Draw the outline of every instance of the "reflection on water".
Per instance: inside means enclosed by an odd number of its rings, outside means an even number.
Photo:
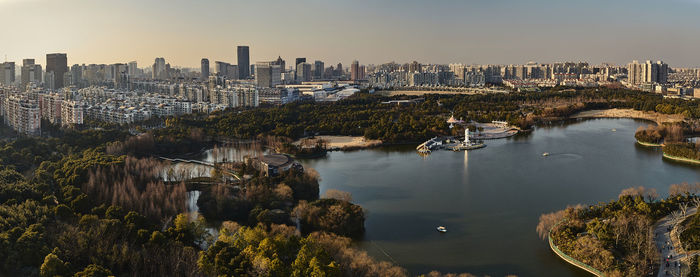
[[[700,169],[663,161],[658,150],[641,149],[636,146],[633,135],[636,129],[648,122],[623,119],[575,120],[565,124],[541,127],[529,134],[501,140],[489,140],[486,148],[460,153],[449,151],[435,151],[426,159],[416,155],[415,145],[402,146],[347,152],[331,152],[326,159],[303,160],[304,167],[314,167],[321,175],[321,194],[331,188],[350,192],[357,203],[368,211],[365,240],[358,244],[376,258],[396,261],[416,275],[435,269],[445,272],[468,272],[479,275],[503,276],[509,274],[521,276],[587,276],[587,274],[559,260],[537,236],[535,229],[540,215],[578,203],[591,204],[615,199],[622,189],[632,186],[645,186],[667,193],[669,184],[700,181]],[[450,232],[441,235],[435,231],[435,226],[446,226]],[[549,152],[551,156],[543,157],[543,152]]]
[[[209,162],[243,162],[246,156],[255,158],[261,156],[265,151],[260,143],[254,142],[245,142],[247,143],[242,143],[219,145],[205,151],[198,157],[199,160]]]

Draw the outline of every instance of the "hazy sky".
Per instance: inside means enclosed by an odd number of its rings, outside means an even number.
[[[673,66],[700,66],[700,0],[423,0],[103,0],[0,0],[0,58],[7,54],[8,60],[20,63],[22,58],[36,58],[40,64],[45,64],[45,53],[67,52],[69,63],[108,63],[138,61],[140,67],[151,65],[155,57],[161,56],[174,66],[198,66],[202,57],[236,63],[236,45],[250,45],[251,62],[275,59],[279,54],[288,62],[296,57],[305,57],[309,60],[322,60],[328,65],[340,62],[347,65],[356,58],[362,63],[407,62],[414,60],[425,63],[524,63],[530,60],[544,62],[569,60],[578,61],[626,63],[633,59],[661,59]]]

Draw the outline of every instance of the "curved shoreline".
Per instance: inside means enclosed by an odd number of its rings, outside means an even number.
[[[647,120],[652,121],[659,125],[663,123],[671,123],[684,121],[684,117],[674,114],[670,115],[653,112],[640,111],[632,109],[622,109],[612,108],[614,109],[593,110],[581,111],[569,117],[572,118],[626,118]]]
[[[605,277],[606,275],[593,267],[575,259],[562,252],[554,243],[551,234],[552,230],[561,223],[561,221],[550,229],[548,236],[549,245],[553,252],[563,260],[576,267],[584,270],[587,272],[599,277]]]
[[[636,139],[636,143],[643,146],[648,147],[662,147],[663,145],[661,144],[657,144],[644,142],[637,140]]]
[[[664,153],[663,154],[663,158],[666,158],[677,162],[689,164],[693,165],[700,166],[700,160],[697,160],[680,157],[674,156]]]

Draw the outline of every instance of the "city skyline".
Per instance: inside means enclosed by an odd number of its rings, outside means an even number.
[[[693,35],[700,24],[700,18],[694,16],[700,9],[700,0],[678,0],[663,2],[625,0],[613,3],[596,0],[585,2],[538,0],[525,3],[512,0],[494,1],[438,1],[430,4],[417,1],[384,1],[359,3],[347,1],[321,2],[316,1],[255,3],[211,0],[194,3],[183,1],[149,1],[136,6],[129,0],[116,3],[105,1],[90,1],[0,0],[0,17],[4,26],[14,26],[3,31],[5,40],[0,55],[17,64],[24,58],[35,58],[38,64],[45,64],[45,55],[49,53],[68,53],[68,64],[108,64],[135,60],[142,67],[151,65],[156,57],[163,57],[174,66],[199,68],[201,58],[237,64],[237,45],[250,45],[250,63],[275,60],[278,55],[289,61],[297,57],[348,65],[355,59],[364,64],[379,64],[394,61],[401,63],[416,60],[423,63],[440,63],[521,64],[532,60],[543,63],[559,61],[588,61],[594,64],[605,62],[624,64],[632,60],[662,60],[677,67],[700,67],[700,58],[693,47],[700,44],[700,36]],[[54,29],[62,32],[48,32]]]

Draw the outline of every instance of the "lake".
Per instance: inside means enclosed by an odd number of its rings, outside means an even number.
[[[321,175],[321,193],[331,188],[351,192],[354,202],[363,206],[367,212],[365,239],[357,244],[376,258],[395,262],[415,274],[427,273],[431,270],[446,272],[466,272],[479,275],[504,276],[511,273],[520,276],[590,276],[559,259],[537,235],[535,230],[540,214],[562,209],[573,204],[593,204],[616,199],[620,191],[631,186],[643,186],[656,189],[660,195],[667,195],[669,184],[700,181],[700,168],[661,160],[661,150],[637,147],[633,136],[636,128],[650,123],[628,119],[590,119],[549,127],[540,127],[530,134],[501,140],[486,141],[487,148],[467,152],[435,151],[425,158],[416,154],[415,145],[346,152],[330,152],[326,158],[301,161],[305,167],[314,167]],[[449,229],[445,234],[438,233],[435,228],[442,225]],[[545,151],[551,155],[543,157]]]

